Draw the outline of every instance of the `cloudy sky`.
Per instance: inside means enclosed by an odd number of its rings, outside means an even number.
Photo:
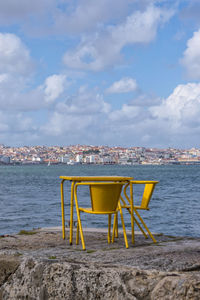
[[[114,0],[33,0],[0,0],[0,143],[11,146],[32,145],[62,145],[79,144],[158,147],[175,147],[184,148],[199,147],[200,125],[200,0]]]

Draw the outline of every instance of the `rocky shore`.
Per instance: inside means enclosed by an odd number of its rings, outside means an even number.
[[[36,299],[41,300],[82,299],[113,299],[117,300],[146,299],[200,299],[200,238],[192,238],[155,235],[158,243],[154,245],[150,239],[145,239],[140,233],[136,234],[135,244],[131,246],[131,235],[128,233],[129,249],[125,249],[122,232],[114,244],[108,245],[106,239],[106,231],[84,231],[87,250],[82,252],[81,244],[70,246],[68,240],[63,241],[60,229],[53,228],[49,229],[40,229],[13,235],[0,236],[0,300],[13,300],[22,299],[31,300]]]

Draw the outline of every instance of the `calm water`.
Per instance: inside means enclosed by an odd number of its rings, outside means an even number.
[[[150,205],[151,210],[145,213],[145,219],[152,231],[162,233],[176,235],[200,236],[200,166],[139,166],[94,166],[82,165],[76,166],[58,165],[49,167],[40,165],[38,166],[0,166],[0,234],[15,233],[22,229],[30,229],[39,227],[60,226],[61,222],[60,193],[60,175],[120,175],[131,176],[136,179],[159,180],[160,182],[156,187]],[[107,227],[107,218],[103,216],[95,218],[87,213],[82,216],[84,226],[91,227]],[[80,202],[86,203],[88,193],[85,189],[80,192]],[[67,200],[69,199],[70,184],[65,182],[65,189]],[[129,215],[125,213],[126,228],[130,228],[130,220]],[[69,220],[69,201],[66,204],[66,219]],[[139,198],[140,189],[135,193]]]

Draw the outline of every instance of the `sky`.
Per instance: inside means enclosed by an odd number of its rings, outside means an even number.
[[[0,0],[0,143],[10,146],[37,145],[71,145],[78,144],[120,146],[129,147],[133,146],[168,148],[199,148],[200,124],[200,0],[114,0],[33,0]]]

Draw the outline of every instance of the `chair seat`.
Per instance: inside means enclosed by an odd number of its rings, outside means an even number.
[[[87,208],[79,207],[79,210],[86,213],[95,214],[111,214],[115,213],[116,215],[116,210],[114,211],[93,211],[91,207],[89,208]]]
[[[149,210],[149,208],[144,208],[141,206],[135,206],[134,204],[134,208],[137,209],[145,210]],[[132,206],[130,205],[126,205],[122,204],[122,208],[129,208]]]
[[[145,210],[149,210],[149,208],[144,208],[141,206],[135,206],[134,204],[134,208],[137,209]]]

